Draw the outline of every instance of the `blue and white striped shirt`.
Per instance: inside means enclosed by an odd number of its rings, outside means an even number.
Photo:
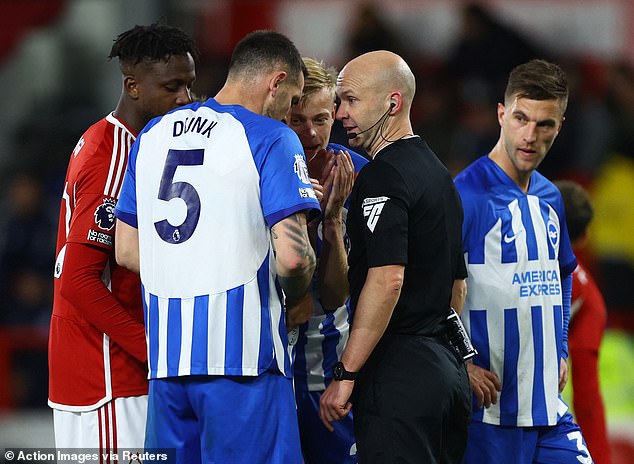
[[[240,106],[223,106],[211,99],[203,104],[196,103],[180,108],[150,122],[139,136],[132,148],[122,192],[116,211],[117,217],[138,229],[150,379],[194,375],[222,375],[255,376],[269,369],[275,369],[291,377],[291,364],[288,356],[282,292],[277,279],[269,229],[278,221],[298,211],[320,208],[308,177],[302,146],[294,132],[282,123],[253,113]]]
[[[565,309],[563,279],[570,275],[577,264],[569,240],[561,195],[555,186],[538,172],[532,174],[527,195],[488,157],[484,155],[456,177],[455,183],[461,195],[464,211],[463,237],[468,274],[466,302],[462,314],[463,321],[479,354],[474,359],[475,363],[496,373],[504,385],[499,400],[488,408],[474,409],[473,418],[489,424],[516,426],[553,425],[557,422],[559,365],[565,351],[563,331],[567,323]]]
[[[332,369],[339,360],[349,337],[349,332],[351,316],[349,302],[341,306],[334,311],[327,313],[321,306],[316,270],[313,282],[313,301],[314,313],[309,321],[299,326],[297,343],[293,346],[294,350],[294,380],[296,389],[304,391],[324,391],[332,378]],[[356,174],[369,162],[366,158],[348,148],[338,144],[331,143],[326,147],[335,151],[344,150],[349,151]],[[320,223],[316,239],[316,256],[321,257],[322,237],[322,226]],[[344,241],[349,241],[345,228],[347,214],[348,200],[346,202],[343,212]]]

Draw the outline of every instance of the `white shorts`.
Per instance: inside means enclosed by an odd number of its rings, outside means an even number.
[[[89,411],[75,412],[53,409],[55,440],[56,448],[74,448],[95,449],[105,452],[116,452],[123,449],[143,449],[144,445],[147,410],[147,395],[133,397],[117,398],[103,405],[97,409]]]

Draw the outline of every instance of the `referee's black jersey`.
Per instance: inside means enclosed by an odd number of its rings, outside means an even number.
[[[460,198],[450,174],[426,143],[418,137],[399,140],[382,149],[360,172],[353,188],[347,219],[347,229],[351,244],[348,260],[352,310],[355,309],[369,268],[397,264],[405,265],[404,285],[385,334],[417,334],[431,336],[440,334],[450,303],[453,280],[466,277],[462,243],[462,227],[463,213]]]

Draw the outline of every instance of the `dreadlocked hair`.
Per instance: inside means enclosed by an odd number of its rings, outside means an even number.
[[[198,55],[198,51],[194,41],[189,35],[179,28],[157,22],[147,26],[136,25],[131,29],[122,33],[115,38],[108,59],[117,57],[122,65],[135,65],[145,60],[154,61],[166,60],[173,55],[184,55],[191,54],[196,61]]]

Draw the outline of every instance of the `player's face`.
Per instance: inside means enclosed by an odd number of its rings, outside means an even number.
[[[263,115],[280,121],[284,120],[290,109],[293,104],[297,104],[299,101],[302,93],[304,82],[303,74],[300,72],[299,77],[294,82],[286,79],[280,82],[277,90],[272,98],[268,99],[263,108]]]
[[[136,75],[138,94],[138,105],[146,124],[150,119],[164,114],[171,110],[191,102],[191,89],[196,77],[194,60],[189,53],[187,56],[179,55],[172,55],[167,62],[162,60],[155,62],[138,64],[139,69]]]
[[[501,141],[505,156],[497,160],[505,172],[520,185],[526,181],[543,160],[551,147],[561,128],[563,121],[563,114],[560,100],[532,100],[515,96],[508,105],[498,104],[498,120],[501,127]]]
[[[334,121],[335,107],[332,89],[323,88],[318,91],[304,97],[299,103],[292,105],[287,120],[288,125],[296,132],[303,146],[305,155],[308,160],[312,159],[320,149],[325,149],[329,141],[331,131]]]

